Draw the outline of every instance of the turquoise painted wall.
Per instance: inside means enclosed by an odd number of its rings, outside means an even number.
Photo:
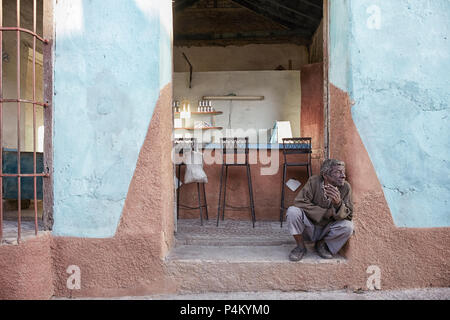
[[[139,153],[145,138],[161,88],[171,82],[172,68],[171,44],[172,34],[172,22],[171,1],[121,0],[109,0],[106,6],[103,0],[60,0],[55,2],[54,93],[54,235],[62,236],[105,238],[114,236],[118,225],[130,183],[134,173]]]
[[[350,31],[351,26],[350,19],[350,11],[349,0],[333,0],[329,2],[330,19],[329,20],[329,35],[330,39],[329,44],[329,52],[330,56],[329,65],[329,81],[342,90],[348,92],[350,84],[350,55],[349,51]]]
[[[450,227],[450,190],[450,75],[450,0],[399,0],[393,1],[371,0],[332,0],[330,6],[330,50],[330,82],[347,92],[356,103],[352,109],[352,116],[377,173],[396,225],[400,227]]]

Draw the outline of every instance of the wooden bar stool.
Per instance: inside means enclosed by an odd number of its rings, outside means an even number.
[[[206,220],[208,220],[208,212],[206,195],[204,183],[197,183],[198,206],[194,207],[187,206],[180,203],[180,193],[181,167],[186,165],[187,163],[181,162],[176,164],[178,174],[177,187],[177,219],[179,219],[179,212],[180,208],[186,210],[195,210],[199,209],[200,213],[200,219],[202,227],[203,225],[203,212],[202,208],[205,208]],[[181,155],[188,152],[193,151],[197,151],[197,147],[196,138],[176,138],[174,141],[174,150],[176,154]],[[203,193],[203,198],[204,202],[202,205],[201,197],[201,193]],[[199,190],[202,189],[202,192]]]
[[[299,137],[295,138],[283,138],[283,147],[284,163],[283,167],[282,190],[280,212],[280,224],[282,228],[284,210],[287,210],[284,206],[284,200],[286,183],[287,167],[306,167],[309,179],[312,174],[311,160],[312,148],[311,144],[312,138],[306,137]],[[288,162],[287,156],[294,154],[307,154],[307,160],[304,162]]]
[[[222,219],[224,221],[225,209],[239,210],[251,208],[253,228],[255,227],[255,221],[256,221],[252,186],[251,175],[249,160],[249,154],[248,137],[243,138],[221,138],[221,144],[223,159],[220,179],[219,198],[217,218],[217,227],[219,224],[220,213],[222,212]],[[250,207],[235,207],[226,205],[226,190],[228,174],[228,167],[231,166],[242,166],[246,167],[248,188],[250,200]],[[238,154],[245,154],[245,163],[234,163],[234,157]],[[226,163],[226,159],[227,155],[233,155],[233,163],[231,164]],[[222,187],[224,172],[225,172],[223,199],[223,204],[222,201]]]

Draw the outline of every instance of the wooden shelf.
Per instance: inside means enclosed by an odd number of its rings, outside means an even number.
[[[222,127],[209,127],[199,128],[195,128],[189,127],[191,128],[184,127],[182,128],[173,128],[176,130],[198,130],[196,129],[203,130],[221,130],[224,128]]]
[[[219,115],[224,113],[221,111],[216,111],[214,112],[191,112],[191,115]],[[176,112],[173,114],[178,115],[180,114],[180,112]]]
[[[203,100],[244,100],[249,101],[253,100],[257,101],[260,100],[264,100],[264,96],[203,96]]]

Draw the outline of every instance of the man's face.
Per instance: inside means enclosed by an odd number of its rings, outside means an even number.
[[[334,186],[339,187],[344,185],[346,177],[345,172],[345,166],[334,166],[329,174],[330,175],[326,175],[326,179],[328,183]]]

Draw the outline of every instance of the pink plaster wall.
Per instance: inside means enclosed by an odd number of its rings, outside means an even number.
[[[450,241],[450,228],[413,229],[399,228],[395,226],[381,187],[370,159],[351,117],[351,102],[347,93],[330,84],[330,125],[330,147],[331,157],[340,159],[346,162],[347,177],[353,188],[354,210],[354,219],[356,234],[350,241],[346,249],[346,254],[353,266],[361,268],[368,263],[378,265],[383,271],[384,288],[425,287],[430,286],[445,287],[450,285],[450,249],[448,245]]]
[[[48,299],[54,295],[52,264],[52,256],[50,246],[52,238],[49,232],[35,237],[31,237],[17,245],[0,245],[0,300],[5,299]]]
[[[323,76],[323,63],[304,65],[301,70],[301,86],[302,90],[301,111],[301,135],[305,137],[312,137],[312,145],[313,149],[323,149],[324,145],[324,129],[323,90],[324,83]]]
[[[171,159],[172,112],[170,107],[172,98],[172,85],[167,85],[161,92],[148,131],[145,141],[140,153],[134,176],[131,182],[122,215],[116,235],[110,239],[86,239],[54,237],[52,247],[54,257],[55,285],[55,296],[106,296],[139,295],[174,291],[174,284],[164,276],[163,258],[172,245],[174,228],[173,213],[173,169]],[[82,283],[81,290],[68,290],[65,285],[68,276],[65,271],[68,265],[78,265],[82,273]]]
[[[324,159],[324,106],[323,91],[324,87],[323,68],[323,63],[316,63],[303,66],[301,69],[301,86],[302,90],[301,113],[301,137],[312,137],[312,146],[313,152],[312,156],[313,172],[320,172],[320,166]]]

